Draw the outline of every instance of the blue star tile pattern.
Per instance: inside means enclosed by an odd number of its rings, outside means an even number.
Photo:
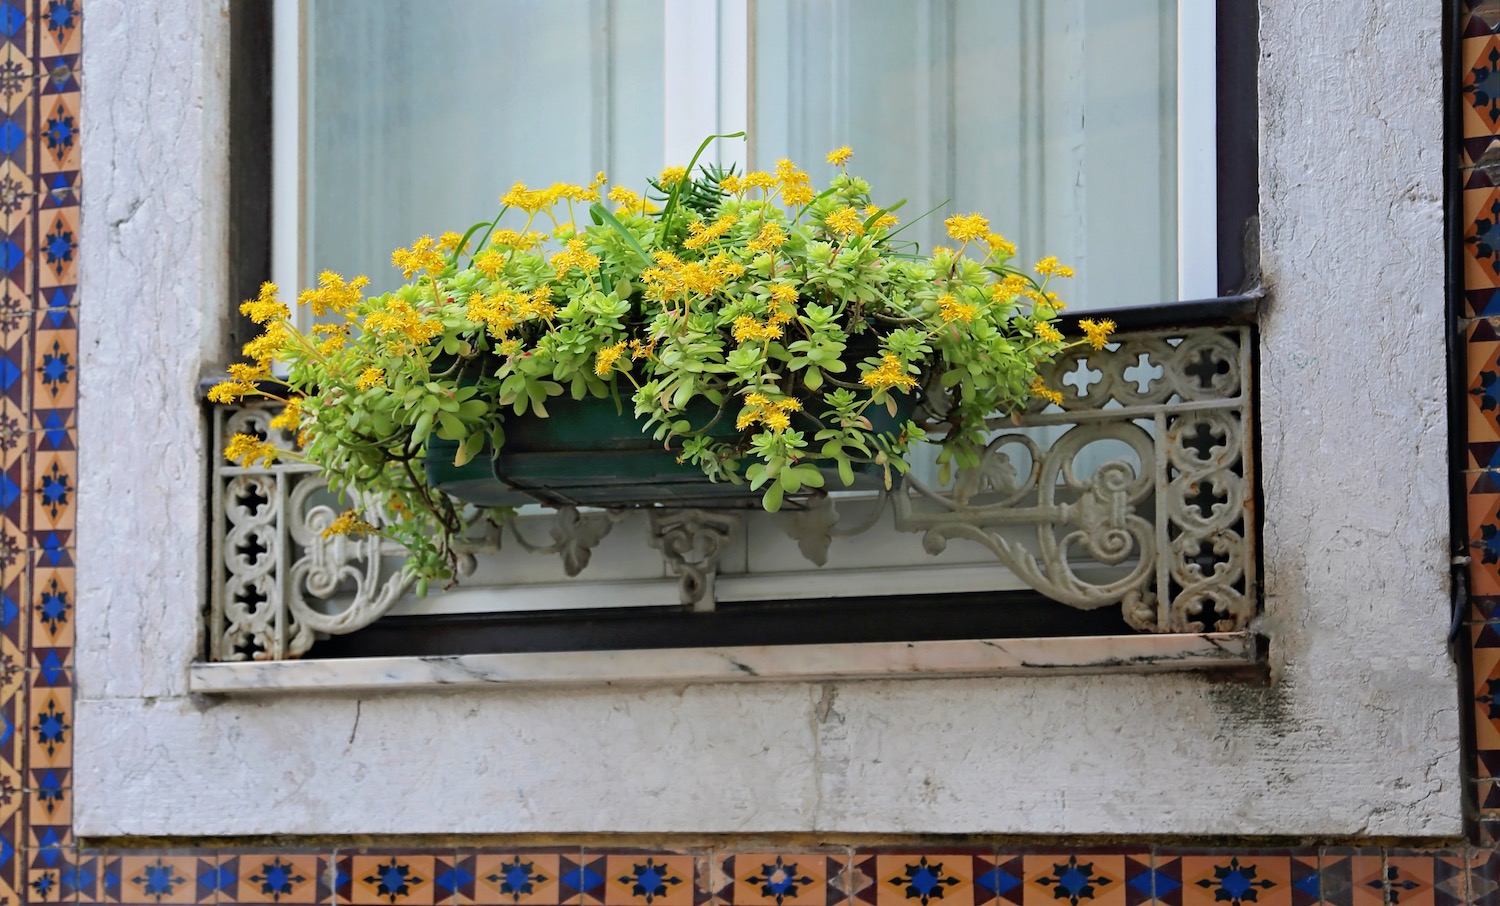
[[[161,857],[157,857],[154,861],[146,865],[129,879],[141,896],[155,903],[162,903],[164,898],[171,898],[180,885],[186,885],[188,881],[176,865],[169,863]]]
[[[1216,902],[1226,902],[1234,906],[1241,906],[1248,902],[1258,902],[1262,894],[1274,888],[1277,884],[1269,879],[1258,877],[1258,868],[1252,864],[1242,865],[1237,857],[1231,857],[1226,864],[1214,866],[1212,878],[1204,878],[1197,881],[1197,886],[1213,892]]]
[[[363,879],[366,883],[374,886],[377,894],[393,904],[402,898],[410,896],[414,886],[423,883],[424,879],[416,875],[412,870],[409,863],[394,856],[378,867],[375,872]]]
[[[1051,874],[1038,879],[1038,883],[1052,892],[1055,899],[1065,900],[1072,906],[1079,906],[1080,902],[1094,899],[1102,888],[1115,882],[1095,872],[1094,861],[1080,861],[1078,855],[1069,855],[1066,861],[1053,864]]]
[[[259,859],[249,863],[250,872],[246,877],[262,898],[274,903],[281,903],[284,898],[290,898],[297,886],[303,884],[307,879],[301,868],[279,856],[273,856],[268,859]]]
[[[666,895],[673,886],[682,884],[683,880],[663,864],[657,862],[654,858],[648,857],[640,862],[633,862],[629,871],[618,878],[619,882],[629,887],[631,894],[649,904]]]
[[[33,728],[37,743],[46,750],[49,755],[55,755],[60,747],[66,743],[71,726],[68,722],[68,715],[58,710],[56,700],[48,700],[45,711],[37,715]]]
[[[958,885],[960,881],[950,873],[945,872],[943,862],[929,863],[927,856],[923,855],[915,863],[906,865],[903,873],[886,879],[885,882],[901,890],[907,900],[915,900],[925,906],[933,899],[941,899],[948,888]]]
[[[776,855],[773,863],[762,863],[757,871],[748,874],[744,880],[754,886],[758,886],[762,897],[773,900],[778,906],[782,906],[787,899],[795,899],[808,887],[814,883],[814,879],[799,871],[798,863],[787,863],[781,855]]]
[[[502,896],[519,903],[523,897],[534,894],[539,886],[549,880],[548,876],[538,870],[535,860],[526,860],[518,855],[507,861],[503,861],[496,870],[486,875],[486,880],[495,885]]]

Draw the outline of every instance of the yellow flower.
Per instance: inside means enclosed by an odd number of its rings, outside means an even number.
[[[1060,406],[1063,402],[1063,396],[1061,392],[1048,388],[1043,380],[1040,376],[1035,376],[1029,388],[1031,393],[1036,396],[1046,400],[1051,403]]]
[[[668,166],[661,171],[658,178],[658,182],[663,186],[672,186],[684,180],[686,176],[686,168],[679,166]]]
[[[945,323],[956,321],[967,323],[971,322],[978,313],[977,307],[971,304],[959,302],[952,294],[945,294],[938,299],[938,303],[940,315]]]
[[[531,190],[522,182],[517,182],[500,199],[503,205],[517,207],[529,213],[534,214],[555,204],[559,196],[557,192],[551,189],[545,190]]]
[[[892,389],[909,390],[917,385],[917,379],[908,373],[906,365],[896,355],[884,354],[881,365],[866,372],[860,377],[863,384],[876,390]]]
[[[801,409],[801,405],[798,400],[791,398],[772,400],[763,394],[752,393],[746,396],[746,405],[737,416],[736,429],[742,431],[757,423],[763,424],[773,431],[779,433],[790,427],[790,414]]]
[[[649,358],[654,352],[654,346],[657,341],[653,338],[648,344],[639,340],[631,340],[629,345],[632,359],[638,359]]]
[[[209,401],[224,404],[230,404],[243,397],[258,393],[258,388],[252,383],[231,380],[218,383],[207,394]]]
[[[462,235],[456,232],[448,231],[441,234],[438,240],[438,248],[445,253],[450,254],[459,249],[459,244],[464,241]]]
[[[300,397],[291,397],[281,413],[270,420],[269,426],[274,429],[282,429],[290,431],[296,431],[299,425],[304,398]]]
[[[625,213],[644,213],[644,201],[639,194],[623,186],[616,186],[609,191],[607,198],[619,206],[618,210]]]
[[[338,517],[323,530],[322,537],[327,538],[337,535],[363,535],[375,533],[374,527],[367,522],[352,509],[346,511]]]
[[[259,459],[266,468],[273,464],[279,452],[275,446],[252,435],[241,433],[237,433],[232,436],[224,451],[226,458],[245,467],[250,467]]]
[[[898,224],[898,218],[893,214],[888,212],[878,217],[871,226],[877,229],[888,229]],[[877,206],[873,204],[866,207],[864,212],[866,219],[874,216],[882,210]]]
[[[991,297],[998,302],[1008,302],[1028,291],[1032,284],[1023,276],[1012,273],[1005,276],[1001,281],[991,285],[990,290]]]
[[[777,186],[779,182],[778,178],[769,173],[762,171],[752,171],[744,176],[744,185],[749,188],[767,191]]]
[[[1059,264],[1058,259],[1054,256],[1046,256],[1035,264],[1035,271],[1044,276],[1055,276],[1069,279],[1075,275],[1073,269]]]
[[[357,389],[361,391],[367,390],[377,385],[384,386],[385,380],[383,369],[372,367],[366,367],[357,379]]]
[[[736,174],[729,174],[719,181],[719,188],[726,193],[738,195],[743,193],[746,188],[742,177]]]
[[[787,236],[779,223],[773,221],[763,224],[757,236],[746,245],[749,250],[758,253],[769,253],[778,248],[786,242]]]
[[[369,283],[369,279],[361,275],[346,284],[342,276],[334,272],[325,270],[319,276],[319,288],[306,290],[299,294],[297,301],[299,305],[310,305],[315,316],[321,317],[330,310],[340,314],[344,314],[358,304],[362,296],[362,291]]]
[[[1008,258],[1015,255],[1016,249],[1014,244],[998,233],[990,233],[984,238],[991,251],[1000,256]]]
[[[242,352],[245,357],[255,360],[260,367],[269,367],[269,364],[284,347],[291,334],[284,321],[274,321],[266,325],[264,333],[243,346]]]
[[[736,318],[733,324],[733,336],[736,341],[742,343],[748,341],[767,341],[780,338],[783,332],[782,328],[775,318],[763,324],[752,316],[742,315]]]
[[[265,282],[261,286],[257,299],[243,301],[239,310],[254,322],[263,325],[273,321],[289,318],[290,312],[286,305],[277,299],[278,288],[275,283]]]
[[[1087,342],[1095,349],[1103,349],[1107,342],[1109,337],[1116,330],[1116,324],[1111,320],[1096,321],[1089,319],[1081,319],[1078,326],[1085,332]]]
[[[600,258],[588,252],[585,241],[579,237],[568,241],[565,249],[552,255],[549,261],[556,269],[556,277],[560,279],[571,269],[576,268],[587,273],[597,271],[600,265]]]
[[[1038,338],[1048,342],[1062,342],[1065,337],[1049,323],[1045,321],[1036,322],[1035,331]]]
[[[825,217],[824,224],[827,229],[843,236],[860,235],[864,232],[863,224],[858,212],[851,207],[846,205],[832,212]]]
[[[428,235],[423,235],[409,248],[399,248],[393,251],[391,259],[393,266],[401,270],[405,278],[409,279],[419,270],[425,270],[435,276],[447,266],[446,258],[436,247],[434,240]]]
[[[540,244],[546,237],[540,232],[527,232],[523,234],[511,229],[505,229],[494,232],[490,241],[492,245],[506,247],[521,251],[526,251]]]
[[[626,341],[621,341],[613,345],[600,349],[597,354],[594,370],[596,375],[602,377],[610,373],[616,362],[624,352],[627,346]]]
[[[711,225],[706,225],[700,220],[693,221],[689,226],[690,236],[683,242],[686,247],[692,249],[700,249],[724,235],[736,223],[738,218],[732,214],[724,214]]]
[[[787,206],[798,207],[808,204],[817,196],[811,186],[805,183],[783,185],[782,197]]]
[[[782,283],[778,283],[769,285],[769,293],[773,303],[779,305],[795,303],[798,297],[798,291],[796,287],[790,284]]]
[[[989,224],[987,219],[977,213],[973,213],[966,215],[954,215],[948,218],[944,222],[950,237],[957,241],[966,242],[984,239],[989,233]]]
[[[843,166],[852,158],[852,150],[847,146],[842,146],[830,152],[826,156],[827,162],[836,166]]]

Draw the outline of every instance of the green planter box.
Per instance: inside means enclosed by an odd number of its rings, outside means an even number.
[[[549,401],[547,419],[531,415],[506,417],[506,445],[499,451],[486,450],[462,467],[452,464],[458,444],[433,438],[429,443],[425,467],[429,484],[456,498],[483,506],[509,506],[538,502],[549,505],[711,507],[759,507],[761,494],[749,490],[748,484],[710,481],[696,465],[676,462],[677,451],[664,450],[661,443],[644,434],[628,403],[619,413],[613,400],[590,397],[580,401],[567,398]],[[892,417],[882,408],[871,420],[881,430],[893,430],[910,417],[916,403]],[[716,410],[706,402],[686,413],[693,424],[709,424]],[[856,469],[856,488],[877,488],[881,481],[878,471]],[[725,415],[709,433],[727,439],[737,437],[732,417]],[[829,470],[829,488],[843,488],[833,471]]]

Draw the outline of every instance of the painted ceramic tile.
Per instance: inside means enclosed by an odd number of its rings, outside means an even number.
[[[332,902],[332,892],[328,882],[328,861],[326,857],[303,851],[288,850],[265,852],[254,851],[246,852],[225,851],[221,853],[219,873],[225,884],[219,895],[219,902],[279,904],[283,906],[317,906]]]
[[[691,906],[708,902],[709,896],[710,874],[707,855],[655,852],[614,852],[603,854],[585,851],[583,855],[585,866],[581,882],[589,885],[588,890],[580,890],[582,903],[607,906]]]
[[[535,849],[515,849],[460,853],[450,880],[439,879],[440,885],[450,889],[457,903],[472,903],[481,906],[558,906],[579,901],[577,890],[563,883],[564,860],[571,856],[570,865],[576,865],[579,850]]]
[[[715,858],[715,901],[726,906],[834,906],[848,899],[846,873],[849,861],[845,856],[791,851],[748,852]]]
[[[382,851],[339,857],[335,890],[336,903],[354,906],[393,906],[398,903],[404,906],[433,906],[437,901],[435,878],[437,874],[437,855],[429,853],[386,852]]]

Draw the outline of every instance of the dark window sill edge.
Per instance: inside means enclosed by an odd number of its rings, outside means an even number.
[[[948,640],[800,645],[548,652],[294,660],[275,662],[197,663],[190,668],[190,691],[210,695],[260,695],[422,691],[441,689],[568,686],[667,685],[759,681],[810,682],[854,680],[925,679],[1013,676],[1209,672],[1236,679],[1263,680],[1262,641],[1253,631],[1218,633],[1147,634],[1120,636]]]

